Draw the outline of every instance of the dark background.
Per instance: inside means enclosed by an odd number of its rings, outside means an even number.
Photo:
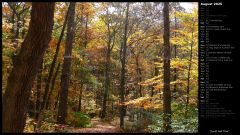
[[[208,134],[212,131],[218,131],[211,134],[220,134],[226,130],[226,132],[222,134],[231,134],[238,131],[236,127],[240,128],[238,122],[238,110],[240,101],[237,99],[240,99],[237,93],[240,89],[239,88],[240,83],[239,78],[239,72],[240,68],[239,66],[240,60],[239,51],[240,53],[239,47],[240,45],[239,22],[237,9],[239,8],[237,3],[231,2],[221,2],[224,4],[221,6],[209,7],[209,12],[212,14],[227,14],[227,19],[223,22],[225,26],[229,26],[232,30],[228,32],[224,31],[220,32],[218,31],[210,32],[209,37],[209,43],[226,43],[230,44],[235,47],[235,49],[232,54],[233,62],[221,63],[216,62],[212,62],[209,66],[209,73],[210,83],[231,83],[233,88],[233,89],[229,90],[225,92],[217,92],[217,94],[210,94],[210,98],[215,98],[220,105],[225,107],[224,108],[232,110],[237,115],[227,115],[226,117],[216,118],[203,118],[199,117],[199,133],[204,134]],[[209,0],[205,2],[214,2]],[[201,6],[199,1],[199,10]],[[199,17],[201,14],[199,11]],[[199,27],[200,29],[200,22]]]

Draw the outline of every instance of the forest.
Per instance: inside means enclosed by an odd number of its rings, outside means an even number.
[[[2,132],[31,133],[136,133],[193,133],[198,132],[198,4],[191,2],[47,2],[2,2]]]

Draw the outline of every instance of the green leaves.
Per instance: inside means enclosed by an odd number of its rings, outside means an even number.
[[[67,123],[73,126],[80,127],[90,127],[90,117],[88,115],[84,114],[83,114],[80,112],[73,112],[73,114],[70,114],[67,120]]]

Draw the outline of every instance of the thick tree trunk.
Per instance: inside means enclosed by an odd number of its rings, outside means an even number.
[[[75,23],[75,7],[76,3],[75,2],[71,2],[70,4],[69,11],[69,17],[67,25],[67,34],[65,50],[64,61],[62,70],[61,83],[60,97],[59,104],[58,115],[57,119],[57,123],[64,124],[65,124],[65,119],[67,115],[67,108],[68,91],[70,74],[71,60],[72,50],[72,46],[74,41]]]
[[[139,55],[137,55],[135,59],[136,63],[136,67],[137,77],[138,83],[142,81],[142,74],[141,69],[139,65]],[[139,89],[139,96],[142,97],[143,96],[142,93],[142,87],[140,84]]]
[[[5,93],[3,97],[3,112],[2,116],[3,132],[23,132],[25,124],[26,116],[26,112],[30,94],[33,82],[35,78],[41,61],[43,57],[45,51],[51,38],[52,29],[53,25],[54,7],[55,3],[33,3],[32,6],[31,19],[28,33],[22,45],[20,52],[13,60],[13,69],[8,79],[7,87]]]
[[[109,73],[110,67],[110,52],[111,54],[110,46],[111,40],[109,39],[110,40],[108,44],[107,52],[106,56],[105,69],[105,81],[104,90],[103,103],[102,107],[103,107],[101,118],[105,118],[106,114],[106,110],[107,108],[106,106],[108,94],[109,93],[110,81]]]
[[[169,4],[168,2],[164,2],[163,14],[164,14],[164,50],[164,82],[163,99],[163,114],[164,112],[163,120],[163,124],[164,132],[171,132],[171,99],[170,82],[170,38],[170,32],[169,27],[170,23],[169,18]]]
[[[121,70],[120,91],[120,128],[123,128],[124,126],[124,115],[125,109],[123,108],[125,108],[123,104],[124,103],[125,87],[125,69],[126,55],[127,41],[128,19],[129,3],[128,1],[127,5],[126,16],[125,21],[124,36],[122,46],[123,51],[122,52],[121,64],[122,66]]]
[[[63,38],[65,29],[67,22],[69,11],[69,7],[68,10],[66,14],[65,20],[64,21],[62,30],[59,38],[55,52],[51,65],[47,81],[45,87],[44,95],[43,97],[43,101],[41,106],[41,110],[45,109],[46,105],[49,92],[50,84],[53,74],[54,70],[56,64],[59,51],[62,39]]]

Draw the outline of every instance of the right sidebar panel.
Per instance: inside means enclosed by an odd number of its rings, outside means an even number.
[[[239,72],[240,68],[238,64],[240,63],[239,60],[240,31],[237,30],[239,26],[236,25],[240,17],[237,13],[233,3],[217,2],[199,2],[199,126],[199,133],[215,133],[217,134],[222,133],[231,134],[235,131],[238,124],[237,117],[237,111],[239,107],[240,97],[236,92],[240,90],[239,87],[240,83],[239,79]]]

